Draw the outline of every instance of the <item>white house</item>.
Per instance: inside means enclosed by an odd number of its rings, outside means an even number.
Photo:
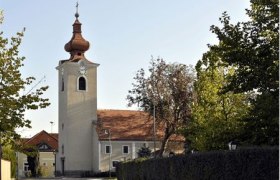
[[[40,167],[41,176],[46,177],[52,177],[56,174],[54,174],[55,168],[55,157],[57,149],[58,143],[58,134],[56,133],[49,133],[43,130],[32,137],[30,138],[23,138],[21,142],[27,152],[29,148],[33,147],[37,148],[39,153],[39,157],[38,158],[39,162],[38,166]],[[29,164],[28,159],[28,155],[27,155],[23,153],[17,152],[17,171],[16,173],[19,178],[23,178],[27,177],[31,174],[32,168]]]
[[[82,37],[81,24],[78,19],[79,13],[75,14],[76,19],[73,25],[73,35],[70,41],[65,44],[65,50],[70,53],[70,57],[65,60],[60,60],[59,64],[56,68],[58,71],[59,117],[59,128],[58,151],[56,155],[56,170],[58,175],[73,176],[79,176],[83,174],[113,170],[115,162],[130,159],[136,158],[138,149],[145,144],[153,149],[154,145],[152,129],[152,120],[146,113],[139,111],[117,110],[97,110],[97,68],[99,64],[85,57],[85,53],[89,48],[89,42]],[[168,148],[174,152],[181,152],[183,148],[183,137],[172,137]],[[158,140],[162,137],[163,128],[157,128],[156,141],[156,149],[160,144]]]

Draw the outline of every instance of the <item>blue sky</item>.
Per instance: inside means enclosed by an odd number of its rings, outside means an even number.
[[[194,65],[201,58],[203,53],[207,51],[207,44],[217,44],[216,36],[209,31],[211,25],[219,25],[219,18],[225,10],[231,17],[232,22],[244,21],[248,18],[245,14],[245,9],[250,7],[249,1],[243,0],[213,0],[209,1],[203,0],[122,0],[79,0],[79,11],[83,37],[90,42],[90,48],[86,53],[87,59],[100,64],[98,71],[98,109],[129,109],[125,99],[133,81],[134,76],[137,70],[148,67],[151,56],[164,58],[167,62],[175,62]],[[14,0],[0,0],[0,9],[4,10],[4,22],[0,27],[6,38],[14,35],[25,27],[26,31],[20,50],[20,54],[26,57],[25,65],[22,69],[23,77],[34,76],[38,79],[34,84],[46,75],[45,80],[38,86],[49,85],[49,89],[44,96],[50,98],[51,106],[43,110],[26,112],[26,117],[32,120],[33,129],[24,129],[19,132],[27,138],[42,130],[51,131],[50,121],[54,121],[53,132],[57,132],[58,118],[58,91],[57,72],[55,68],[60,60],[69,58],[69,54],[64,50],[64,46],[72,36],[72,25],[75,19],[75,0],[28,0],[24,1]]]

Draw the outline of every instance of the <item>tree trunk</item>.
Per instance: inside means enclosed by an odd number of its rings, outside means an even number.
[[[165,132],[164,137],[162,141],[161,148],[160,148],[158,156],[161,157],[162,157],[166,146],[168,142],[169,138],[170,137],[172,133],[168,132],[168,129],[166,129]]]

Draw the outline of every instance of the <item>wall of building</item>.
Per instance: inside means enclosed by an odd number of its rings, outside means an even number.
[[[27,156],[25,154],[21,153],[17,153],[17,157],[18,165],[17,169],[18,177],[26,177],[25,174],[26,173],[28,172],[26,170],[25,172],[24,165],[26,162],[27,164]]]
[[[138,154],[137,153],[140,148],[145,146],[150,148],[150,149],[153,153],[154,149],[154,142],[152,141],[111,141],[112,150],[111,159],[111,170],[114,171],[115,169],[112,165],[113,161],[124,161],[133,159],[138,158]],[[109,141],[100,141],[99,148],[99,165],[100,171],[104,172],[109,170],[109,168],[110,154],[106,154],[105,149],[107,145],[111,145]],[[175,142],[169,141],[164,154],[164,156],[168,156],[170,151],[176,153],[174,154],[179,154],[183,153],[184,149],[184,143],[182,142]],[[160,149],[161,142],[156,141],[156,151]],[[128,146],[128,153],[126,154],[123,153],[123,146]]]
[[[99,172],[99,163],[100,159],[99,154],[100,144],[98,140],[98,135],[96,131],[97,120],[93,122],[92,131],[92,147],[93,145],[92,150],[92,171],[95,172]]]
[[[11,162],[6,160],[1,159],[1,176],[2,180],[11,180]]]
[[[154,146],[154,142],[152,141],[112,141],[111,144],[112,148],[111,161],[111,170],[113,170],[114,172],[115,168],[113,167],[112,166],[112,162],[115,161],[122,161],[134,159],[138,157],[138,155],[137,153],[139,149],[145,145],[147,147],[149,147],[153,152]],[[110,154],[106,154],[105,149],[106,145],[110,145],[109,141],[100,141],[100,152],[99,150],[100,158],[100,171],[108,171],[109,169]],[[128,146],[128,153],[126,154],[123,153],[123,146]],[[160,142],[156,142],[156,149],[157,151],[160,147]]]
[[[93,170],[93,141],[92,122],[97,119],[96,108],[97,110],[96,84],[97,64],[91,63],[85,60],[82,60],[78,63],[70,62],[66,62],[57,67],[59,71],[59,87],[61,87],[62,77],[64,80],[64,91],[59,90],[59,145],[57,157],[57,170],[62,172],[62,159],[64,159],[64,173],[76,173]],[[78,77],[84,76],[86,80],[86,90],[82,91],[78,90]],[[81,75],[79,71],[81,64],[82,61],[86,67],[87,71],[85,75]],[[61,74],[62,67],[64,70],[64,75]]]
[[[43,178],[44,177],[54,177],[55,165],[55,154],[54,156],[53,152],[40,152],[40,158],[39,156],[40,166]]]
[[[40,152],[39,155],[39,160],[40,164],[39,164],[41,169],[42,177],[54,177],[55,165],[54,167],[55,161],[55,160],[53,152]],[[28,166],[27,157],[26,155],[22,153],[18,153],[18,166],[17,170],[18,174],[18,177],[26,177],[28,173]]]

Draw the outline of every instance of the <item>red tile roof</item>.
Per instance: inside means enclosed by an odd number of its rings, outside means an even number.
[[[57,150],[58,148],[58,134],[56,133],[52,133],[50,134],[43,130],[35,135],[31,138],[27,139],[24,139],[24,144],[32,146],[37,146],[43,143],[44,143],[51,147],[51,150]]]
[[[110,129],[111,133],[111,140],[125,140],[148,141],[153,141],[153,118],[146,113],[142,111],[120,110],[98,110],[97,115],[98,113],[98,121],[97,132],[99,136],[99,140],[108,140],[108,135],[104,133],[104,129]],[[157,125],[156,130],[156,139],[159,140],[163,137],[164,129],[162,125],[161,126]],[[184,137],[177,135],[172,135],[170,140],[175,141],[184,141]]]
[[[57,140],[58,140],[58,133],[49,133],[51,136]]]

